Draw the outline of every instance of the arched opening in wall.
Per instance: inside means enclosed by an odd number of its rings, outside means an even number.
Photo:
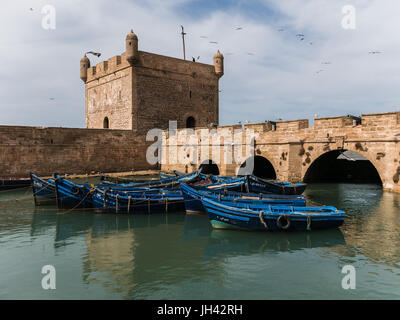
[[[196,124],[196,121],[194,117],[190,116],[189,116],[186,121],[186,128],[195,128]]]
[[[220,173],[218,166],[211,160],[206,160],[199,166],[199,170],[201,167],[201,173],[206,174],[219,175]]]
[[[335,151],[330,151],[320,156],[311,164],[306,173],[303,180],[308,183],[365,183],[383,185],[378,172],[372,163],[358,152],[346,150],[333,150]]]
[[[276,179],[276,173],[274,168],[271,162],[267,159],[261,156],[255,156],[249,158],[241,165],[237,174],[242,176],[245,175],[253,174],[258,177],[265,179]]]
[[[109,121],[108,117],[105,117],[103,121],[103,128],[104,128],[108,129],[109,127]]]

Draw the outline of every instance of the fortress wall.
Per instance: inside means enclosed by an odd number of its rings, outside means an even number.
[[[148,130],[155,128],[164,129],[168,128],[169,120],[177,120],[179,128],[186,127],[186,121],[188,117],[195,117],[196,126],[207,126],[211,123],[218,123],[218,82],[219,78],[215,72],[214,66],[160,55],[146,52],[139,51],[137,61],[131,66],[126,59],[126,53],[116,56],[87,69],[86,94],[86,128],[103,128],[103,122],[105,117],[109,118],[110,128],[115,129],[135,130],[141,134],[146,134]]]
[[[132,70],[124,57],[117,56],[102,62],[88,69],[88,79],[86,83],[85,95],[86,113],[86,128],[103,128],[103,121],[106,116],[109,120],[109,128],[127,130],[132,129]]]
[[[400,192],[400,112],[391,112],[387,113],[363,115],[360,124],[359,119],[347,116],[330,118],[316,119],[315,126],[308,127],[308,120],[277,122],[275,131],[271,127],[271,123],[246,124],[245,129],[252,130],[256,134],[255,155],[264,157],[270,161],[274,168],[278,178],[295,182],[302,181],[308,169],[316,159],[325,153],[336,150],[351,150],[359,153],[369,160],[377,170],[381,178],[384,189]],[[220,157],[222,163],[218,163],[221,175],[234,174],[241,164],[226,164],[222,161],[223,153]],[[240,129],[241,125],[218,127],[218,134],[222,135],[222,130],[229,130]],[[167,163],[162,165],[162,170],[174,170],[176,165]],[[181,171],[191,171],[197,169],[198,166],[180,166]],[[224,146],[219,146],[222,152]],[[167,138],[166,145],[170,143]],[[199,130],[196,130],[199,137]],[[180,146],[185,146],[181,142]]]
[[[186,127],[186,119],[191,116],[195,118],[196,127],[204,127],[212,123],[218,123],[218,78],[215,73],[213,66],[159,55],[139,51],[139,62],[133,66],[134,100],[133,114],[139,132],[144,134],[151,128],[168,129],[169,120],[176,120],[179,129]]]
[[[0,178],[17,177],[27,177],[31,171],[39,175],[48,176],[54,173],[83,174],[93,172],[116,172],[152,169],[153,167],[148,164],[145,158],[147,146],[144,137],[138,136],[131,131],[121,130],[88,129],[66,128],[28,127],[22,126],[0,126]]]
[[[353,126],[353,120],[351,117],[341,116],[339,117],[323,118],[319,118],[314,120],[314,129],[333,128],[341,128],[347,126]]]

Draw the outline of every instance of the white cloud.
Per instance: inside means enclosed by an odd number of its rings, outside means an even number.
[[[3,65],[0,71],[0,124],[72,126],[84,126],[84,95],[83,84],[79,78],[79,60],[85,51],[94,50],[103,53],[100,59],[91,57],[93,64],[123,52],[125,35],[132,27],[138,35],[140,50],[178,57],[183,57],[179,25],[184,24],[187,34],[187,57],[200,56],[200,62],[212,63],[212,56],[218,48],[225,54],[225,76],[221,79],[220,108],[221,123],[226,124],[242,120],[257,121],[281,119],[311,118],[315,113],[324,116],[400,110],[400,79],[399,40],[396,36],[400,23],[397,18],[400,10],[400,4],[397,0],[343,1],[313,0],[305,1],[295,0],[280,1],[264,0],[265,8],[272,8],[277,15],[264,21],[254,18],[244,10],[216,10],[200,17],[178,14],[177,7],[193,5],[190,0],[158,1],[137,1],[75,0],[71,1],[20,1],[3,4],[0,22],[0,58]],[[57,11],[57,26],[55,31],[42,29],[40,9],[44,4],[53,4]],[[346,4],[354,4],[357,16],[356,30],[344,30],[341,26],[341,7]],[[296,33],[305,33],[305,39],[300,41]],[[371,55],[368,51],[381,51],[381,54]],[[242,26],[244,30],[235,30],[235,26]],[[321,62],[332,62],[328,66]],[[208,42],[217,41],[217,45]],[[285,31],[278,31],[283,26]]]

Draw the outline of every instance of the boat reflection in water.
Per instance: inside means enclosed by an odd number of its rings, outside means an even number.
[[[271,233],[255,232],[238,232],[234,230],[212,230],[205,252],[205,257],[209,259],[220,257],[238,256],[245,255],[259,254],[263,252],[269,252],[276,253],[288,251],[294,251],[315,248],[332,248],[346,245],[343,233],[338,229],[330,229],[332,230],[305,232],[295,232],[289,233],[275,232]]]

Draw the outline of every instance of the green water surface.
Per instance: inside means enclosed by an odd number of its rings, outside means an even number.
[[[189,215],[182,213],[135,215],[95,214],[89,210],[59,211],[53,206],[34,207],[31,190],[25,189],[0,193],[0,299],[400,299],[400,195],[382,191],[379,186],[348,184],[314,184],[307,187],[306,195],[309,201],[335,206],[346,211],[347,215],[344,225],[339,229],[334,230],[288,233],[276,233],[221,230],[212,230],[207,216]],[[54,265],[56,272],[56,290],[44,290],[41,285],[44,276],[41,272],[43,265]],[[356,271],[356,290],[344,290],[341,285],[344,275],[341,271],[344,265],[353,265]]]

